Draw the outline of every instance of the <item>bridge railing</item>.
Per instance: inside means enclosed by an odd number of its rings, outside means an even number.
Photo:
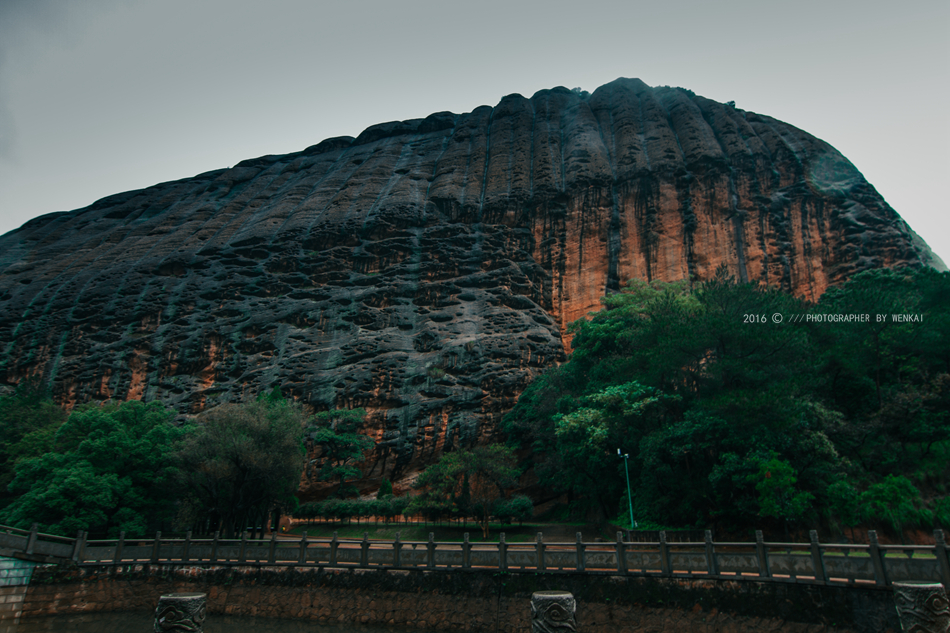
[[[755,542],[714,542],[708,530],[703,542],[667,542],[665,532],[658,532],[658,542],[626,542],[619,531],[615,542],[583,542],[579,532],[574,542],[545,542],[539,532],[535,541],[507,543],[503,532],[498,542],[474,543],[467,540],[451,542],[417,541],[381,540],[337,538],[289,538],[272,534],[269,538],[249,539],[246,532],[240,539],[185,537],[167,538],[158,533],[152,538],[126,538],[124,533],[117,539],[89,541],[81,531],[75,539],[39,533],[35,525],[30,531],[0,526],[0,555],[52,562],[72,561],[78,565],[181,564],[303,566],[404,569],[455,570],[483,569],[513,572],[577,572],[601,574],[828,584],[867,584],[885,587],[896,581],[940,582],[950,588],[950,564],[943,530],[934,531],[934,545],[881,545],[872,530],[867,544],[820,543],[814,530],[808,543],[766,542],[758,531]]]

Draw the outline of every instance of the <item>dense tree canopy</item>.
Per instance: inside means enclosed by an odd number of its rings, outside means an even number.
[[[366,415],[362,410],[325,412],[312,417],[302,405],[285,400],[277,389],[249,403],[221,405],[200,415],[194,422],[174,423],[174,412],[157,403],[130,402],[82,405],[68,416],[41,390],[28,383],[0,399],[0,478],[3,488],[0,522],[27,529],[35,521],[43,531],[70,536],[78,530],[114,535],[123,530],[135,537],[165,526],[207,532],[220,530],[227,536],[266,525],[269,513],[291,512],[299,505],[295,497],[306,462],[304,439],[320,447],[321,475],[344,484],[362,474],[353,464],[373,441],[355,432],[355,424]]]
[[[869,520],[901,528],[931,520],[946,491],[950,425],[950,275],[929,270],[877,270],[861,274],[811,305],[777,290],[739,283],[720,270],[713,280],[698,285],[634,282],[624,291],[604,298],[605,310],[572,325],[574,351],[569,362],[540,376],[525,392],[503,424],[513,439],[531,450],[533,464],[545,485],[570,494],[576,506],[586,505],[613,517],[626,491],[617,448],[629,453],[635,510],[642,522],[678,526],[793,524],[821,519],[842,527]],[[924,482],[932,499],[929,511],[917,488],[901,488],[918,496],[896,510],[878,501],[877,485],[896,486],[889,476]],[[859,315],[867,318],[847,320],[822,315]],[[895,314],[919,315],[919,320],[894,319]]]
[[[51,450],[56,432],[67,417],[66,413],[52,401],[47,391],[34,381],[23,381],[13,393],[0,398],[0,509],[10,503],[17,495],[7,490],[13,479],[15,464],[19,461],[40,456]]]
[[[168,456],[185,432],[172,423],[173,413],[158,403],[143,404],[137,400],[118,404],[88,405],[76,409],[56,431],[50,443],[43,442],[37,453],[45,447],[50,450],[37,456],[20,458],[15,467],[15,475],[8,491],[18,496],[0,514],[0,523],[28,529],[34,521],[42,530],[53,534],[73,535],[79,530],[115,535],[122,529],[133,535],[141,535],[174,513],[174,469]],[[50,422],[33,433],[50,429],[56,422]],[[38,408],[43,413],[48,407],[41,403]],[[43,416],[56,417],[47,411]]]
[[[303,434],[310,417],[301,405],[282,399],[277,392],[248,403],[221,405],[202,415],[174,456],[183,496],[181,523],[200,526],[210,521],[212,527],[230,537],[246,528],[264,526],[269,513],[277,507],[289,512],[296,507],[296,493],[304,465]]]
[[[628,454],[636,520],[642,525],[784,528],[823,524],[842,531],[868,522],[898,533],[915,526],[950,524],[950,273],[927,270],[871,270],[828,292],[814,305],[773,289],[737,282],[722,271],[701,285],[636,282],[604,299],[605,310],[572,325],[574,351],[570,361],[541,375],[523,394],[502,425],[513,443],[519,444],[544,486],[568,496],[575,510],[627,521],[624,465],[616,449]],[[275,391],[251,403],[222,405],[203,414],[195,423],[175,425],[172,412],[157,403],[130,402],[80,406],[68,416],[36,385],[24,384],[0,399],[0,522],[26,528],[38,521],[42,530],[71,536],[79,529],[100,533],[140,535],[178,516],[180,527],[235,532],[265,523],[268,511],[293,511],[302,470],[336,483],[336,497],[352,496],[359,463],[374,441],[358,432],[365,410],[331,410],[313,416]],[[431,516],[478,516],[485,531],[491,517],[513,520],[531,512],[527,500],[507,495],[518,473],[511,448],[487,446],[447,453],[418,478],[419,495],[407,502],[380,494],[373,511],[387,518],[403,511]],[[307,509],[304,515],[344,517],[369,512],[370,505],[348,506],[341,500]]]
[[[506,491],[516,483],[518,472],[514,452],[508,447],[496,444],[476,447],[470,450],[462,449],[444,454],[438,462],[428,467],[418,478],[415,485],[422,492],[412,498],[406,513],[420,513],[434,518],[444,516],[476,516],[482,528],[483,536],[487,539],[490,519],[500,515],[522,517],[524,513],[523,501],[513,504],[506,497]]]
[[[365,452],[374,446],[374,441],[369,437],[358,432],[358,427],[367,414],[361,407],[356,409],[336,409],[320,412],[313,416],[306,437],[307,442],[315,449],[316,456],[308,465],[308,471],[315,472],[318,479],[326,481],[336,481],[338,485],[334,495],[340,497],[354,496],[359,492],[346,482],[362,477],[362,472],[356,465],[363,457]]]

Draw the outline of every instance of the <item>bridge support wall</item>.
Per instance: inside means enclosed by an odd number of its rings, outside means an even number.
[[[32,573],[36,565],[35,563],[19,560],[15,558],[0,556],[0,633],[3,633],[4,629],[14,627],[20,616]]]
[[[726,581],[648,577],[624,577],[590,574],[499,573],[495,570],[449,571],[256,567],[230,567],[149,564],[144,565],[54,566],[36,568],[22,606],[22,618],[82,612],[153,610],[160,595],[175,592],[198,591],[208,593],[208,617],[220,614],[311,619],[317,622],[399,625],[445,631],[521,633],[530,629],[530,598],[534,591],[559,590],[571,592],[577,600],[578,629],[587,633],[618,633],[643,629],[662,632],[701,631],[847,632],[874,633],[900,630],[890,589],[874,587],[842,587],[774,582]]]

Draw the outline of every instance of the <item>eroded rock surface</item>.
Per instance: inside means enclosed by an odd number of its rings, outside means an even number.
[[[565,326],[599,307],[599,298],[631,279],[707,279],[724,262],[738,278],[772,284],[814,300],[828,287],[865,268],[940,262],[852,165],[831,146],[783,122],[671,88],[650,88],[639,80],[621,79],[601,87],[588,98],[563,88],[505,97],[496,107],[371,126],[358,137],[332,138],[298,153],[247,160],[233,167],[106,198],[84,209],[40,217],[0,238],[0,377],[6,384],[41,374],[66,405],[97,399],[158,398],[188,415],[274,387],[319,408],[366,406],[378,446],[365,468],[371,479],[405,477],[437,457],[447,444],[468,445],[488,438],[529,381],[546,366],[565,359]]]

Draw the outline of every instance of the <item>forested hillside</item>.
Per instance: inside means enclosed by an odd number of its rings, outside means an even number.
[[[605,310],[572,325],[574,350],[569,362],[544,374],[525,391],[503,426],[529,458],[543,484],[556,493],[568,493],[573,511],[630,522],[621,451],[629,455],[634,521],[643,526],[789,529],[799,526],[838,528],[867,523],[897,531],[916,526],[950,525],[950,499],[947,495],[950,458],[950,275],[932,270],[880,270],[864,272],[810,304],[774,289],[736,282],[723,269],[711,280],[702,284],[634,282],[623,291],[604,298]]]
[[[722,268],[710,281],[693,284],[637,281],[604,299],[604,310],[572,324],[574,351],[568,362],[543,374],[529,386],[503,423],[510,446],[452,447],[416,480],[417,495],[393,504],[391,483],[375,502],[352,503],[366,482],[366,458],[376,442],[357,428],[367,413],[361,409],[313,412],[273,390],[241,405],[225,404],[181,425],[160,402],[109,402],[79,406],[67,416],[38,384],[26,382],[0,400],[0,523],[70,535],[79,529],[101,534],[142,534],[161,527],[231,534],[265,525],[271,513],[294,512],[301,517],[392,516],[402,513],[434,519],[478,516],[486,534],[490,518],[522,519],[530,516],[530,500],[516,494],[518,474],[533,468],[549,498],[567,494],[570,513],[629,523],[624,461],[617,453],[628,455],[634,518],[639,527],[791,530],[817,527],[844,532],[859,525],[886,529],[898,537],[908,529],[950,525],[950,274],[928,269],[881,269],[860,274],[812,304],[776,289],[735,281]],[[334,501],[297,508],[302,472],[306,478],[325,481]]]

